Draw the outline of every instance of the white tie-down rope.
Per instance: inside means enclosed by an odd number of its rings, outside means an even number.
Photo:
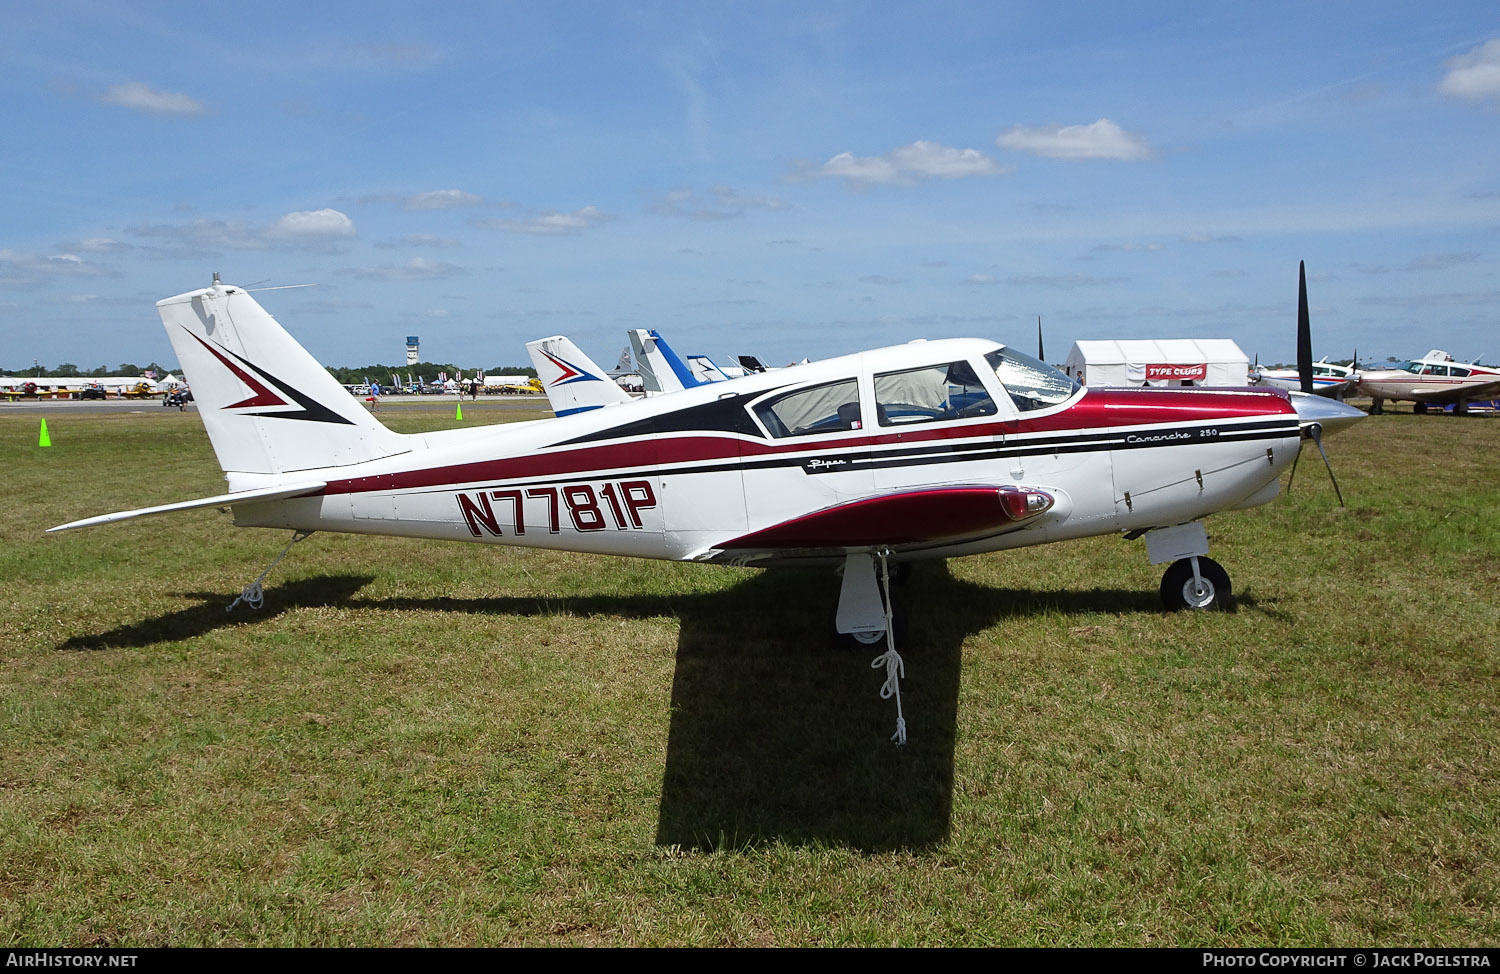
[[[894,646],[892,601],[891,596],[887,560],[890,550],[886,548],[876,553],[880,561],[882,590],[885,614],[887,651],[872,661],[871,668],[878,669],[883,666],[886,671],[886,679],[880,690],[881,699],[895,698],[897,707],[897,719],[896,730],[890,739],[902,747],[907,741],[906,725],[901,704],[899,681],[904,675],[904,662]]]
[[[290,542],[277,558],[251,583],[243,588],[240,596],[235,599],[226,609],[226,613],[231,611],[242,602],[248,605],[255,610],[259,610],[264,603],[263,582],[269,573],[289,552],[295,544],[311,536],[315,532],[309,531],[296,531]]]

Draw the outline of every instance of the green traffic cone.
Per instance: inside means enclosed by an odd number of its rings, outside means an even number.
[[[457,404],[455,417],[456,421],[462,421],[463,419],[462,407],[461,402]]]
[[[39,447],[51,447],[52,443],[49,435],[45,418],[41,420],[39,439],[38,443]]]

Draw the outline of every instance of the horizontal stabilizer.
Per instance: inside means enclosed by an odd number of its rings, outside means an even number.
[[[136,510],[108,514],[72,522],[47,529],[49,533],[132,519],[140,517],[193,509],[234,506],[242,503],[270,501],[305,495],[321,490],[327,485],[325,481],[313,481],[287,485],[275,486],[231,493]]]

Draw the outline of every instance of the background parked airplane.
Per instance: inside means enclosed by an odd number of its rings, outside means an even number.
[[[1447,352],[1433,348],[1424,356],[1395,369],[1361,371],[1357,386],[1358,394],[1372,398],[1371,415],[1383,412],[1384,401],[1413,401],[1415,412],[1425,413],[1429,404],[1454,404],[1454,413],[1466,413],[1470,402],[1500,397],[1500,369],[1473,363],[1459,363]]]
[[[1342,399],[1353,392],[1359,377],[1354,367],[1327,362],[1326,358],[1312,364],[1312,392],[1319,395]],[[1251,373],[1251,384],[1268,386],[1293,391],[1301,390],[1301,377],[1297,368],[1282,368],[1276,369],[1257,366]]]

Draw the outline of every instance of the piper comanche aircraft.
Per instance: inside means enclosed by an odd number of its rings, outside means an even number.
[[[919,341],[693,387],[647,399],[630,399],[606,378],[590,377],[620,394],[612,403],[547,420],[405,435],[387,430],[242,288],[214,285],[165,299],[157,305],[229,485],[223,495],[83,519],[51,529],[58,531],[180,510],[229,506],[238,526],[293,529],[293,542],[318,530],[554,548],[616,555],[762,566],[803,563],[843,567],[834,630],[855,644],[887,643],[888,680],[900,705],[889,568],[908,561],[958,556],[1103,534],[1144,537],[1152,563],[1170,563],[1159,590],[1168,609],[1226,609],[1232,592],[1227,572],[1210,558],[1203,516],[1265,503],[1279,493],[1279,475],[1298,455],[1301,440],[1365,415],[1340,403],[1273,390],[1089,389],[1012,347],[981,339]],[[559,358],[557,365],[575,382],[583,372]],[[258,606],[260,578],[241,597]]]
[[[1272,390],[1085,389],[1061,373],[1007,346],[977,338],[912,342],[539,421],[406,435],[389,431],[351,396],[243,289],[218,283],[161,301],[157,308],[187,374],[230,490],[223,495],[74,521],[57,531],[179,510],[228,506],[240,526],[339,531],[531,546],[643,557],[750,565],[823,563],[844,566],[837,630],[873,643],[885,633],[886,617],[874,570],[878,563],[949,557],[1103,534],[1144,537],[1153,563],[1170,562],[1161,590],[1168,608],[1223,609],[1231,592],[1227,573],[1210,558],[1201,517],[1267,502],[1279,491],[1278,475],[1296,458],[1304,428],[1335,428],[1364,414],[1347,406]]]
[[[1500,396],[1500,368],[1480,365],[1476,362],[1459,363],[1447,352],[1433,348],[1424,356],[1393,369],[1362,371],[1358,378],[1358,392],[1372,398],[1371,414],[1382,414],[1384,401],[1413,400],[1415,413],[1425,413],[1430,405],[1453,405],[1455,414],[1466,414],[1470,402],[1486,400]]]

